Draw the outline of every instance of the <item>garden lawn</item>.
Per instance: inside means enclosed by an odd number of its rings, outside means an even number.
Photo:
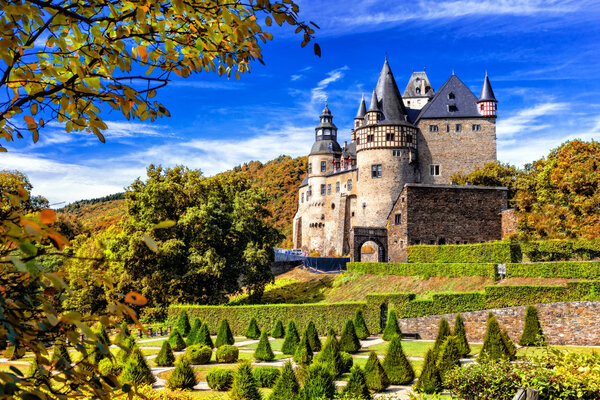
[[[402,340],[402,347],[405,354],[410,357],[424,357],[428,349],[433,348],[434,342],[412,341],[406,340]],[[371,351],[375,351],[376,353],[384,355],[390,342],[385,342],[365,348],[360,350],[359,354],[367,354]],[[471,350],[470,355],[478,354],[482,347],[482,345],[474,344],[470,344]]]
[[[270,346],[271,344],[271,349],[274,351],[281,351],[281,348],[284,341],[284,339],[277,339],[269,338]],[[241,346],[238,348],[243,349],[250,349],[254,350],[257,348],[258,344],[259,343],[255,343],[253,344]]]

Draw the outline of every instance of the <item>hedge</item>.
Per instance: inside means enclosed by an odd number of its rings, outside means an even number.
[[[521,246],[523,256],[530,261],[534,262],[541,261],[559,261],[576,259],[583,260],[600,259],[600,239],[590,240],[592,239],[568,239],[566,240],[550,240],[522,243]]]
[[[522,261],[521,247],[518,243],[506,242],[490,242],[488,243],[462,245],[414,245],[408,247],[408,263],[495,263],[518,262]]]
[[[585,262],[543,262],[521,263],[510,263],[506,264],[506,277],[531,277],[554,278],[589,279],[600,279],[600,261],[589,261]]]
[[[347,271],[354,273],[362,273],[384,275],[417,276],[425,277],[440,276],[452,277],[457,276],[480,276],[496,278],[496,263],[457,262],[445,263],[436,263],[414,262],[408,263],[374,263],[354,262],[347,264]]]

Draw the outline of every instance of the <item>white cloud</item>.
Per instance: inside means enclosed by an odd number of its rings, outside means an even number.
[[[301,79],[302,77],[302,75],[298,74],[293,74],[295,75],[291,75],[290,79],[291,81],[295,81]]]
[[[537,104],[531,108],[520,111],[514,116],[504,119],[499,120],[497,124],[497,136],[502,139],[509,138],[525,133],[529,134],[532,132],[547,129],[549,126],[546,121],[548,116],[554,115],[555,116],[567,109],[568,103],[552,102],[543,103]],[[550,121],[556,122],[556,118]]]
[[[318,82],[316,87],[311,89],[310,113],[314,116],[314,106],[318,103],[324,103],[327,99],[327,93],[326,89],[330,84],[340,80],[344,77],[344,72],[350,68],[347,66],[343,66],[343,67],[335,69],[327,73],[327,77]]]

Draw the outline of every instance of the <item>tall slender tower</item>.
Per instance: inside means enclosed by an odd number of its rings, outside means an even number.
[[[477,103],[479,112],[482,116],[496,118],[497,116],[497,101],[495,97],[490,83],[488,77],[487,72],[479,99]]]

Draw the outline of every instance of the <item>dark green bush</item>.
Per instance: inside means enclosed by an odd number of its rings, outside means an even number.
[[[447,372],[456,367],[460,366],[460,350],[458,346],[458,340],[453,336],[448,336],[444,341],[439,350],[438,358],[437,363],[437,368],[443,381],[445,376]]]
[[[439,392],[442,388],[442,384],[439,372],[437,368],[437,362],[435,354],[432,349],[429,349],[426,354],[422,371],[415,386],[415,390],[418,392],[430,394]]]
[[[401,339],[399,336],[395,336],[391,341],[387,349],[385,357],[383,362],[383,366],[391,384],[400,385],[408,384],[414,380],[414,371],[411,365],[403,351],[401,343]]]
[[[361,349],[361,345],[355,330],[354,325],[352,320],[347,320],[345,325],[339,342],[340,344],[340,350],[348,353],[353,354],[357,352]]]
[[[339,376],[342,372],[344,368],[343,361],[341,357],[339,343],[335,337],[332,333],[330,333],[323,347],[322,351],[318,353],[317,357],[317,361],[322,364],[327,366],[330,373],[335,377]]]
[[[342,395],[353,399],[360,400],[368,400],[372,399],[370,392],[366,384],[366,380],[365,375],[361,368],[355,365],[351,370],[347,385],[346,385],[342,391]]]
[[[171,346],[174,351],[181,351],[185,349],[186,345],[185,341],[177,328],[173,328],[168,338],[168,340]]]
[[[197,339],[198,334],[202,324],[201,320],[197,317],[194,320],[189,333],[186,338],[186,342],[187,346],[193,345]]]
[[[239,349],[234,346],[225,344],[217,348],[216,353],[216,361],[219,363],[234,363],[238,361],[239,355]]]
[[[318,353],[321,349],[321,342],[316,329],[314,322],[312,320],[308,322],[307,330],[307,334],[310,346],[313,353]]]
[[[266,388],[270,388],[274,386],[276,382],[280,375],[280,371],[279,368],[267,366],[260,366],[253,369],[252,374],[255,380],[258,387]]]
[[[327,366],[319,363],[315,363],[309,368],[304,387],[302,388],[300,397],[302,400],[327,399],[333,399],[335,392],[334,378],[329,371]]]
[[[205,321],[201,326],[196,336],[194,345],[195,344],[197,344],[206,346],[210,348],[214,348],[214,346],[209,330],[208,326]]]
[[[253,339],[257,339],[260,337],[261,333],[260,329],[256,320],[256,318],[252,317],[245,333],[246,338]]]
[[[538,316],[538,310],[533,306],[529,306],[526,311],[524,329],[521,337],[519,341],[519,346],[536,346],[543,345],[545,342],[544,336]]]
[[[174,365],[175,357],[173,353],[172,349],[168,341],[164,341],[158,354],[154,361],[157,366],[162,367],[169,367]]]
[[[130,336],[126,338],[121,342],[117,342],[120,347],[117,353],[116,358],[118,362],[123,364],[126,362],[130,355],[137,346],[135,339]]]
[[[459,245],[414,245],[408,247],[408,259],[409,263],[494,263],[519,262],[522,260],[521,246],[517,243],[504,242],[492,242],[488,243]]]
[[[295,353],[296,346],[299,344],[300,339],[295,323],[291,320],[288,324],[281,350],[283,354],[292,355]]]
[[[267,330],[263,330],[261,334],[259,342],[256,349],[254,353],[254,359],[264,361],[269,361],[274,360],[275,356],[271,348],[266,331]]]
[[[188,336],[189,333],[191,329],[191,327],[188,315],[185,309],[181,311],[173,328],[177,328],[181,335],[184,336]]]
[[[433,350],[437,357],[440,349],[446,338],[452,334],[448,321],[444,318],[441,318],[439,324],[438,331],[434,345]]]
[[[190,364],[194,365],[209,364],[212,356],[212,349],[206,346],[200,345],[193,345],[188,347],[185,351],[184,356]]]
[[[274,338],[283,338],[285,334],[285,332],[282,321],[279,319],[278,319],[272,332],[271,335]]]
[[[386,341],[392,340],[394,336],[398,336],[402,337],[402,333],[399,326],[397,316],[394,309],[389,310],[386,325],[383,332],[382,339]]]
[[[345,373],[350,372],[351,369],[353,365],[353,359],[352,355],[346,352],[342,351],[340,352],[341,364],[342,368],[341,369],[341,373]]]
[[[295,363],[302,365],[308,365],[312,362],[313,354],[308,338],[307,330],[305,330],[298,345],[297,344],[293,359]]]
[[[463,319],[460,313],[456,317],[454,327],[453,336],[456,337],[461,357],[465,357],[469,355],[471,350],[466,336],[466,332]]]
[[[507,348],[498,323],[491,311],[488,316],[487,325],[484,339],[484,343],[480,353],[477,359],[478,362],[486,360],[491,361],[505,359],[510,359],[509,349]]]
[[[219,368],[214,368],[209,371],[206,377],[208,386],[213,390],[222,391],[227,391],[231,388],[233,381],[233,377],[234,375],[232,370]]]
[[[249,363],[245,362],[240,364],[235,374],[230,395],[231,399],[236,400],[261,400],[262,397],[258,389]]]
[[[385,390],[390,384],[389,379],[375,352],[371,351],[369,357],[365,366],[365,376],[367,387],[371,390],[378,392]]]
[[[223,319],[220,324],[215,343],[215,346],[218,348],[224,345],[234,345],[235,341],[232,333],[227,319]]]
[[[300,387],[293,369],[291,362],[287,361],[284,365],[281,371],[280,377],[278,378],[272,391],[269,397],[269,400],[297,400],[299,395]]]
[[[187,358],[185,357],[180,357],[173,372],[169,376],[167,380],[166,385],[169,389],[192,389],[197,383],[196,378]]]
[[[131,356],[127,359],[120,377],[120,380],[124,383],[128,383],[136,385],[149,384],[149,385],[153,384],[156,380],[149,367],[139,348],[135,348],[132,352]]]
[[[353,322],[355,329],[358,338],[362,340],[366,339],[371,335],[366,324],[363,313],[361,309],[357,308],[355,314]]]
[[[113,375],[117,377],[122,373],[123,369],[123,364],[120,364],[115,361],[108,358],[103,358],[98,365],[98,368],[101,375]]]
[[[507,350],[508,358],[510,361],[516,360],[517,348],[512,340],[509,336],[506,330],[507,329],[502,329],[501,334],[502,339]]]

